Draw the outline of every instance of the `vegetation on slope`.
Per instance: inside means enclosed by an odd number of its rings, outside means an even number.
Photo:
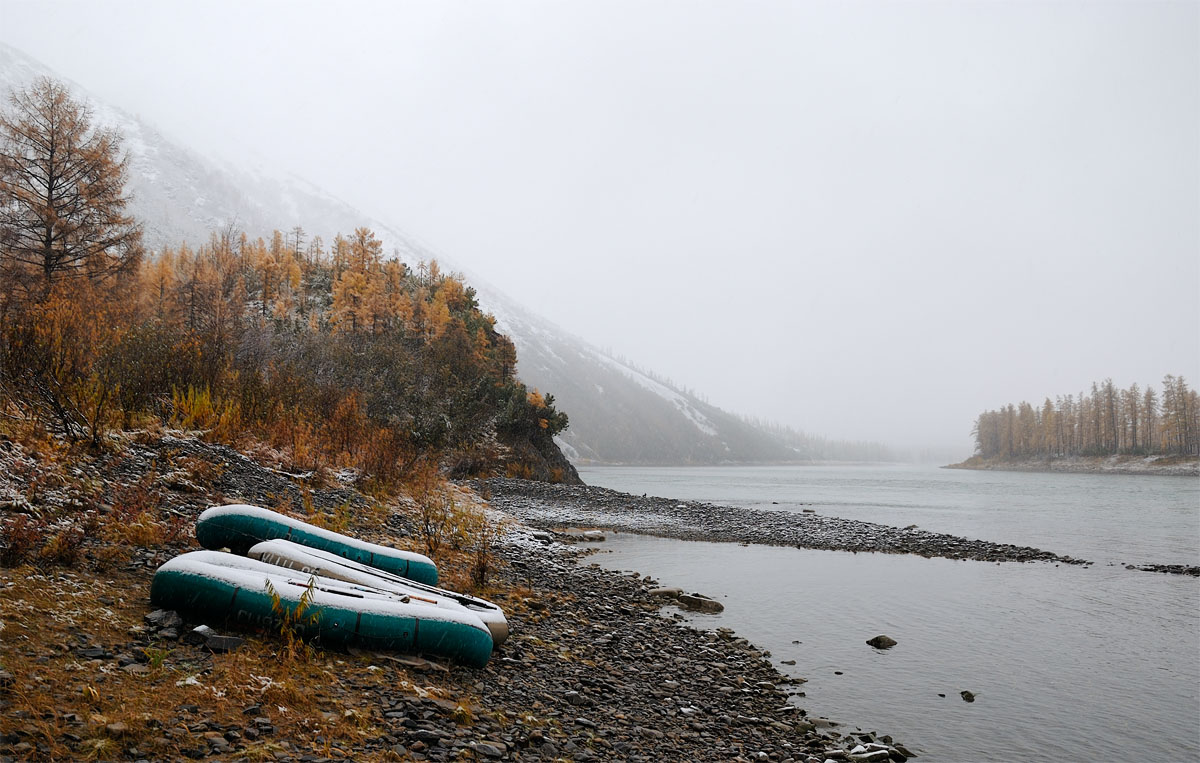
[[[140,225],[126,213],[125,172],[118,135],[93,128],[89,113],[57,82],[42,80],[12,96],[10,110],[0,118],[0,409],[6,417],[35,424],[58,436],[103,447],[108,429],[163,425],[203,431],[210,440],[239,444],[250,438],[280,450],[293,470],[355,468],[384,490],[422,465],[438,464],[455,476],[504,474],[554,480],[578,479],[551,439],[568,424],[551,396],[528,390],[514,377],[515,351],[460,278],[441,272],[435,261],[412,268],[383,256],[381,242],[365,227],[328,245],[298,229],[257,239],[228,228],[193,250],[186,244],[151,256],[142,249]]]

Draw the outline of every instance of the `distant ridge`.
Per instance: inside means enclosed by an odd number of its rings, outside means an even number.
[[[836,443],[789,430],[771,430],[707,403],[571,335],[468,272],[465,278],[477,290],[480,306],[496,315],[498,329],[512,338],[518,352],[518,375],[526,385],[554,395],[558,409],[567,412],[571,424],[558,442],[573,461],[636,464],[702,464],[811,461],[816,460],[877,460],[886,450],[876,444]],[[129,157],[133,213],[145,222],[146,243],[152,249],[205,242],[212,232],[234,227],[256,237],[301,226],[308,237],[321,236],[328,245],[335,233],[348,233],[360,225],[372,228],[388,252],[409,263],[437,258],[448,269],[454,263],[387,222],[371,217],[298,176],[249,171],[209,160],[174,142],[140,118],[105,102],[16,49],[0,43],[0,93],[26,85],[38,76],[49,76],[68,83],[77,96],[89,101],[98,122],[121,131]],[[816,448],[817,442],[839,447]]]

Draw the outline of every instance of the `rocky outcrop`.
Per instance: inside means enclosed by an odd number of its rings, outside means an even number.
[[[509,453],[503,460],[509,473],[517,472],[525,478],[538,481],[574,485],[583,485],[576,469],[565,456],[557,444],[548,437],[541,440],[510,441],[506,443]]]

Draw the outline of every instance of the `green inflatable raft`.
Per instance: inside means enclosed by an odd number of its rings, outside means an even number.
[[[195,532],[198,542],[206,548],[216,550],[227,548],[237,554],[245,555],[253,545],[267,540],[282,539],[327,552],[428,585],[437,585],[438,573],[434,562],[424,555],[370,543],[339,534],[260,507],[244,504],[232,504],[208,508],[197,520]]]
[[[213,625],[257,629],[276,627],[281,617],[273,602],[272,590],[283,608],[295,612],[307,593],[309,604],[297,626],[299,636],[325,647],[341,648],[350,647],[425,653],[480,668],[488,663],[494,644],[487,626],[469,611],[440,608],[382,591],[372,591],[323,577],[298,575],[281,567],[218,551],[197,551],[180,555],[166,562],[156,572],[151,585],[151,602],[158,607],[176,610],[187,619]]]

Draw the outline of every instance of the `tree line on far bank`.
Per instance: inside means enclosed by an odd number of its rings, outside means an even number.
[[[1161,393],[1149,384],[1143,390],[1136,382],[1127,389],[1117,388],[1111,379],[1092,384],[1090,394],[1057,396],[1054,401],[1047,397],[1039,408],[1024,402],[981,413],[973,430],[977,455],[986,459],[1013,460],[1070,456],[1148,455],[1200,455],[1200,397],[1181,376],[1168,375],[1163,379]]]
[[[89,110],[57,82],[44,79],[11,95],[9,109],[0,109],[0,425],[38,427],[67,439],[102,446],[109,428],[138,428],[154,423],[208,431],[210,438],[230,442],[249,435],[279,450],[298,468],[353,466],[386,483],[403,478],[418,465],[440,465],[462,474],[490,474],[516,466],[515,476],[533,476],[527,463],[512,463],[510,448],[549,453],[552,436],[568,424],[551,397],[528,390],[515,377],[515,350],[460,277],[441,272],[435,262],[411,267],[384,256],[382,243],[365,227],[327,244],[299,228],[258,239],[231,228],[213,234],[209,241],[152,254],[143,250],[141,224],[126,213],[126,164],[120,153],[121,135],[93,126]]]

